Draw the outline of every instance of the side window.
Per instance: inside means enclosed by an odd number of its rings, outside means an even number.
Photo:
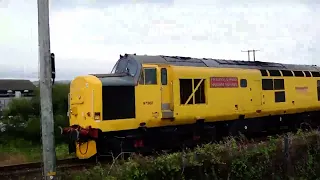
[[[270,76],[281,76],[281,74],[279,70],[269,70]]]
[[[185,104],[190,96],[192,95],[193,88],[192,87],[192,81],[194,80],[190,79],[179,79],[180,89],[180,102],[181,104]],[[187,103],[189,104],[193,104],[194,97],[192,96],[189,102]]]
[[[194,89],[197,85],[198,87],[198,85],[201,81],[201,84],[200,83],[199,87],[195,93],[195,104],[203,104],[207,103],[204,101],[206,100],[205,97],[205,79],[202,80],[202,83],[201,80],[202,79],[194,79]]]
[[[161,68],[161,84],[163,85],[167,85],[167,69],[165,68]]]
[[[275,94],[275,101],[276,103],[285,102],[286,101],[285,92],[286,91],[276,91]]]
[[[179,79],[180,89],[180,104],[184,105],[186,103],[190,105],[193,104],[204,104],[206,103],[205,90],[205,79]],[[193,93],[193,92],[198,85],[198,89],[196,90],[194,94]]]
[[[292,71],[286,70],[281,70],[281,71],[284,77],[285,76],[293,76],[293,75]]]
[[[304,77],[304,75],[302,71],[293,71],[293,73],[294,73],[296,77]]]
[[[311,77],[311,73],[308,71],[304,71],[304,72],[306,76],[307,77]]]
[[[284,80],[282,79],[274,79],[274,90],[284,90],[285,89],[284,86]]]
[[[241,79],[240,82],[240,86],[243,87],[247,87],[247,80],[245,79]]]
[[[144,68],[145,82],[146,85],[153,85],[157,84],[157,77],[156,68]]]
[[[262,79],[262,89],[265,90],[273,90],[273,79]]]
[[[284,94],[286,94],[284,90],[285,90],[285,88],[284,79],[274,79],[274,83],[275,97],[275,103],[279,103],[287,101],[286,100],[286,95]],[[279,91],[280,90],[282,91]]]
[[[262,76],[268,76],[268,72],[266,70],[262,70],[262,68],[260,71]]]
[[[311,72],[313,77],[320,77],[320,73],[318,72]]]

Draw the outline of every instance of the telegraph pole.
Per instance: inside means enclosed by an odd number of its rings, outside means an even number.
[[[242,52],[247,52],[248,54],[248,61],[250,61],[250,52],[253,52],[253,61],[255,61],[255,53],[256,51],[260,51],[261,50],[257,50],[253,49],[254,50],[241,51]]]
[[[49,0],[37,0],[38,10],[38,36],[39,50],[40,72],[40,94],[41,116],[42,142],[43,156],[43,163],[45,180],[55,179],[56,173],[56,156],[55,152],[54,131],[54,126],[52,106],[52,98],[51,65],[50,42],[49,15]]]

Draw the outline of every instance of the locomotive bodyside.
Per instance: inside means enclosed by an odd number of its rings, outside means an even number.
[[[180,84],[174,87],[175,101],[175,114],[179,114],[174,118],[178,120],[204,119],[206,121],[218,121],[239,119],[239,116],[243,116],[243,118],[251,118],[289,114],[306,112],[307,111],[316,111],[320,109],[319,92],[318,86],[320,77],[297,77],[293,76],[289,77],[279,76],[262,76],[259,70],[245,69],[215,68],[217,69],[208,68],[172,67],[175,73],[174,84]],[[193,79],[203,79],[203,100],[201,96],[195,97],[195,101],[186,104],[181,102],[182,97],[180,92],[186,89],[190,86],[190,89],[195,89],[197,83],[193,83]],[[181,87],[181,78],[185,81],[189,79],[189,84],[185,85]],[[214,80],[223,78],[220,82]],[[193,94],[189,91],[188,95]],[[228,83],[228,77],[230,82]]]
[[[85,159],[98,154],[104,154],[108,152],[132,151],[147,147],[167,147],[188,141],[196,143],[198,138],[211,139],[220,134],[234,133],[239,131],[250,132],[258,132],[273,128],[279,128],[283,125],[292,126],[302,119],[292,115],[319,111],[320,73],[316,68],[310,67],[303,68],[290,66],[294,71],[286,69],[286,73],[279,68],[270,66],[264,70],[253,66],[219,66],[212,63],[221,61],[190,60],[181,58],[176,61],[173,57],[157,56],[145,56],[128,55],[120,57],[111,74],[81,76],[74,79],[70,86],[70,106],[69,117],[71,127],[64,129],[63,133],[70,136],[70,152],[76,152],[77,157]],[[303,76],[294,73],[301,72]],[[288,75],[289,70],[293,75]],[[280,73],[273,75],[275,71]]]

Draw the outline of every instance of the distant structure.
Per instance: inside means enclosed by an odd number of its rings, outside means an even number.
[[[257,50],[253,49],[254,50],[241,51],[243,52],[247,52],[248,54],[248,61],[250,61],[250,52],[253,52],[253,61],[256,61],[255,57],[255,53],[256,51],[260,51],[261,50]]]
[[[26,80],[6,79],[0,79],[0,116],[2,113],[3,109],[5,109],[8,105],[10,101],[14,98],[19,98],[23,97],[26,98],[30,98],[34,96],[34,91],[36,87],[30,80]]]

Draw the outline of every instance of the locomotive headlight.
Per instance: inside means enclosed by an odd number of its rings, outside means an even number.
[[[95,112],[94,115],[94,120],[101,120],[100,117],[100,112]]]

